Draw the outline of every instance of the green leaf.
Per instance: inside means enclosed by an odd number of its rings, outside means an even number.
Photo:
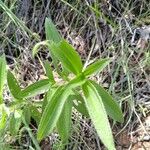
[[[52,98],[49,101],[44,111],[41,119],[40,122],[38,129],[38,131],[37,136],[38,140],[42,140],[42,138],[43,138],[50,133],[51,133],[54,128],[55,127],[61,113],[65,102],[69,95],[69,92],[65,90],[66,89],[62,86],[60,86],[56,91]]]
[[[113,119],[116,121],[121,122],[121,124],[124,120],[122,112],[120,108],[116,102],[108,92],[101,86],[95,82],[93,81],[91,81],[92,84],[96,89],[101,97],[106,110],[108,115]]]
[[[76,75],[80,73],[81,73],[83,67],[82,64],[81,60],[78,54],[74,49],[67,41],[63,40],[62,41],[56,44],[57,43],[52,42],[49,47],[50,47],[50,49],[54,56],[58,58],[56,59],[59,59],[64,67],[68,70],[75,74]]]
[[[97,61],[89,66],[85,69],[84,74],[85,76],[89,76],[90,75],[101,71],[109,64],[110,60],[108,59],[101,59]]]
[[[46,74],[49,79],[51,84],[54,84],[55,82],[52,70],[50,64],[49,65],[48,61],[45,61],[44,65],[45,71]]]
[[[71,130],[71,122],[72,108],[72,104],[73,104],[71,99],[68,98],[65,103],[64,106],[63,110],[61,114],[57,123],[57,129],[63,143],[63,144],[67,144],[67,142],[69,138]]]
[[[44,79],[39,81],[38,81],[30,85],[23,90],[19,93],[19,97],[23,98],[27,98],[32,97],[39,94],[43,93],[49,90],[50,86],[50,84],[49,79]]]
[[[14,76],[10,71],[8,71],[7,76],[7,81],[9,89],[13,97],[17,99],[20,99],[19,95],[18,95],[21,91],[21,89],[18,82]]]
[[[115,150],[115,148],[112,133],[110,125],[108,120],[106,111],[104,105],[100,96],[97,90],[90,81],[88,81],[82,86],[85,98],[85,104],[88,111],[90,117],[100,138],[106,147],[110,150]]]
[[[60,86],[55,92],[52,96],[49,97],[52,99],[48,100],[48,103],[42,115],[42,117],[39,124],[37,136],[38,140],[42,140],[45,136],[52,132],[60,116],[64,106],[65,102],[68,97],[72,92],[71,89],[76,88],[76,87],[81,85],[85,83],[86,80],[85,79],[82,75],[82,74],[80,75],[71,81],[65,86]]]
[[[85,83],[87,79],[85,77],[82,73],[70,81],[67,85],[67,88],[72,89],[76,88],[76,87],[80,86]]]
[[[3,102],[3,87],[5,83],[6,79],[6,63],[5,56],[4,53],[1,57],[0,55],[0,104],[4,103]]]
[[[44,111],[46,106],[51,98],[56,91],[58,89],[56,88],[52,87],[54,88],[49,89],[49,91],[45,94],[42,104],[42,115]]]
[[[56,43],[60,42],[62,38],[61,37],[61,36],[53,23],[51,19],[47,18],[46,17],[45,23],[45,27],[46,39],[52,41]]]
[[[21,123],[22,119],[21,118],[21,112],[17,111],[14,112],[14,113],[10,115],[9,124],[9,131],[12,136],[16,136],[19,130]]]

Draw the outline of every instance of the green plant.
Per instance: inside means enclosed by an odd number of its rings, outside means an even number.
[[[95,73],[102,71],[109,63],[111,61],[108,59],[101,59],[90,65],[84,69],[82,62],[78,54],[70,44],[65,40],[61,37],[54,25],[50,19],[46,19],[45,24],[46,36],[47,40],[36,44],[33,50],[33,57],[38,51],[39,46],[45,45],[49,48],[52,59],[52,63],[63,81],[62,83],[57,82],[54,77],[50,64],[46,61],[43,65],[47,78],[36,82],[23,89],[19,85],[13,74],[9,70],[7,73],[7,82],[11,93],[13,97],[13,100],[10,105],[9,110],[14,115],[10,115],[10,113],[6,114],[4,110],[0,112],[2,115],[1,120],[3,122],[0,127],[0,128],[4,129],[5,123],[8,117],[13,119],[9,119],[9,123],[12,131],[11,135],[16,135],[19,129],[21,122],[26,126],[29,126],[31,116],[36,122],[38,127],[37,134],[37,140],[40,141],[45,137],[51,133],[56,128],[64,145],[67,144],[70,135],[71,125],[71,118],[72,108],[74,108],[86,117],[90,117],[100,138],[106,147],[111,150],[115,148],[112,134],[111,129],[107,115],[116,121],[123,122],[123,116],[121,111],[118,105],[103,87],[88,78]],[[42,93],[45,93],[45,96],[40,106],[36,102],[32,102],[30,98]],[[40,149],[36,140],[33,136],[31,132],[29,132],[33,141],[33,142],[37,149]],[[3,66],[1,61],[0,67]],[[0,86],[4,86],[3,85],[2,81]],[[5,73],[1,73],[2,77]],[[7,116],[4,120],[4,116]],[[69,76],[71,73],[72,77]],[[42,109],[37,109],[40,107]]]
[[[107,114],[116,121],[123,122],[123,117],[120,109],[116,103],[110,95],[106,92],[104,88],[99,85],[95,82],[88,79],[88,77],[97,72],[99,72],[108,65],[110,59],[104,59],[96,61],[96,62],[84,69],[81,60],[79,56],[72,46],[61,37],[50,19],[46,19],[45,24],[46,34],[47,40],[37,44],[33,50],[33,55],[36,54],[40,45],[45,45],[49,48],[54,64],[58,70],[60,75],[65,81],[65,85],[58,85],[58,86],[54,93],[47,98],[47,104],[42,115],[38,129],[37,137],[39,141],[40,140],[47,135],[52,132],[55,126],[57,126],[58,131],[61,138],[64,143],[68,140],[71,123],[71,113],[72,107],[75,107],[78,111],[82,113],[88,117],[89,116],[93,122],[98,134],[102,141],[108,149],[115,149],[112,135],[111,130],[107,116]],[[74,79],[68,79],[67,76],[64,78],[64,73],[70,73],[74,74]],[[55,61],[60,61],[62,66],[62,72],[58,67]],[[49,92],[52,92],[53,86],[56,87],[56,82],[53,82]],[[77,100],[78,104],[75,104],[74,100]]]
[[[30,122],[30,118],[32,117],[38,123],[40,115],[41,115],[37,108],[36,104],[32,104],[30,101],[26,101],[23,97],[26,92],[31,91],[33,95],[34,92],[35,84],[32,85],[27,87],[28,88],[24,89],[24,93],[21,98],[18,96],[21,91],[19,84],[13,74],[9,71],[7,71],[5,56],[4,53],[0,58],[0,103],[0,137],[1,137],[0,143],[1,143],[5,144],[4,139],[5,138],[2,138],[5,134],[9,134],[13,137],[15,137],[20,129],[22,123],[23,123],[31,138],[36,148],[36,149],[40,149],[40,148],[37,141],[36,140],[33,136],[31,131],[28,129],[28,125]],[[7,107],[5,104],[5,100],[3,100],[3,94],[4,84],[6,83],[6,79],[7,79],[7,83],[10,90],[11,94],[13,98],[13,102],[12,100]],[[42,86],[42,89],[44,89],[46,85],[44,81],[45,81],[47,80],[42,80],[36,83],[36,89],[37,93],[39,91],[38,86],[40,83],[40,87]],[[44,82],[44,86],[43,86],[43,82]]]

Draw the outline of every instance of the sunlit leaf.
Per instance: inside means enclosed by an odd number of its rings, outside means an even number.
[[[53,23],[51,19],[47,18],[46,18],[45,22],[45,26],[46,40],[50,41],[51,42],[58,43],[62,40],[61,36],[58,31],[54,24]],[[50,52],[50,56],[52,57],[52,61],[56,69],[59,70],[58,65],[59,62],[58,61],[54,54]],[[48,46],[49,48],[49,45]]]
[[[71,130],[71,122],[72,108],[72,104],[73,104],[71,99],[68,98],[65,103],[64,106],[63,110],[61,114],[57,123],[57,129],[63,143],[63,144],[67,144],[67,142],[69,138]]]
[[[50,86],[50,84],[49,79],[44,79],[39,81],[38,81],[30,85],[20,92],[19,93],[19,97],[23,98],[27,98],[35,96],[39,94],[41,94],[49,90]]]
[[[85,69],[84,74],[85,76],[89,76],[90,75],[101,71],[109,64],[110,60],[108,59],[101,59],[99,60],[94,63],[90,65]]]
[[[52,42],[50,45],[50,49],[54,56],[58,58],[56,59],[59,59],[63,66],[68,70],[77,75],[77,74],[81,73],[83,67],[82,64],[81,60],[78,54],[70,44],[64,40],[62,40],[62,41],[56,44],[57,43]]]
[[[108,120],[106,111],[102,100],[97,90],[90,81],[87,81],[83,86],[83,90],[85,98],[85,104],[88,111],[90,117],[100,138],[106,147],[110,150],[115,150],[115,148],[112,133],[109,122]]]
[[[42,140],[45,136],[52,132],[60,116],[64,106],[65,102],[70,94],[72,93],[71,89],[75,88],[85,83],[85,78],[81,75],[80,75],[74,79],[68,83],[68,84],[64,86],[60,86],[55,92],[52,96],[52,98],[50,95],[50,100],[48,100],[48,104],[46,106],[42,115],[38,129],[38,131],[37,136],[38,140]]]
[[[38,140],[42,140],[42,138],[43,138],[50,133],[51,133],[54,128],[55,127],[61,113],[65,102],[69,95],[68,91],[65,91],[65,88],[61,86],[56,90],[56,91],[52,98],[49,101],[44,111],[41,119],[40,122],[38,129],[38,131],[37,136]]]
[[[124,118],[123,120],[123,115],[121,110],[120,108],[116,102],[108,92],[101,86],[95,82],[93,81],[91,81],[92,85],[94,86],[101,97],[106,110],[108,115],[113,119],[116,121],[121,122],[123,122]]]
[[[56,91],[58,89],[56,88],[52,87],[54,88],[49,89],[49,91],[45,94],[42,105],[42,114],[44,111],[46,106],[51,98]]]

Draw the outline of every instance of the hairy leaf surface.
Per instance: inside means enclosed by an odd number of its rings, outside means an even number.
[[[97,90],[90,81],[87,81],[83,86],[83,90],[85,97],[85,104],[87,108],[89,115],[92,121],[99,136],[102,141],[107,148],[111,150],[115,150],[115,148],[112,134],[109,122],[108,120],[106,111],[102,100]]]

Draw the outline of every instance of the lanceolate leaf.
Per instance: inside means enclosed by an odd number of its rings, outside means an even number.
[[[44,111],[38,128],[37,139],[40,140],[50,133],[51,133],[54,128],[55,127],[61,113],[65,102],[69,95],[69,92],[65,90],[66,89],[62,86],[60,86],[56,91],[52,98],[49,101]]]
[[[62,38],[61,37],[61,36],[53,23],[51,19],[46,18],[45,23],[45,27],[46,39],[52,41],[56,43],[60,42]]]
[[[73,104],[71,99],[68,98],[66,101],[62,112],[57,123],[57,126],[58,132],[60,136],[63,143],[63,144],[67,144],[68,139],[69,139],[71,128],[71,122],[72,108],[72,104]]]
[[[49,79],[44,79],[39,81],[38,81],[30,85],[23,90],[19,93],[19,97],[23,98],[27,98],[32,97],[39,94],[43,93],[49,90],[50,86],[50,84]]]
[[[49,89],[49,91],[45,94],[42,105],[42,115],[44,111],[46,106],[51,98],[52,98],[53,94],[56,92],[57,88],[56,88],[52,87],[54,88]]]
[[[3,87],[5,83],[6,79],[6,64],[5,55],[1,55],[3,56],[0,56],[0,105],[3,101],[2,99],[3,95],[2,97],[3,90]]]
[[[38,140],[42,140],[45,136],[52,132],[60,116],[64,106],[65,102],[70,94],[72,93],[71,89],[81,85],[84,83],[85,83],[85,79],[84,79],[81,74],[80,76],[76,78],[71,81],[65,86],[60,86],[55,92],[52,96],[52,98],[50,95],[50,100],[48,100],[48,103],[42,115],[38,129],[38,131],[37,136]]]
[[[115,150],[114,141],[113,143],[113,138],[109,122],[107,116],[105,108],[101,98],[97,90],[90,81],[87,81],[83,86],[83,90],[85,97],[85,104],[87,108],[89,115],[92,121],[99,136],[102,141],[106,147],[110,150]]]
[[[68,70],[77,75],[77,74],[81,73],[83,65],[82,67],[82,63],[81,60],[78,54],[70,44],[64,40],[62,40],[62,41],[56,44],[57,43],[52,42],[49,47],[50,47],[50,49],[53,54],[53,55],[57,57],[57,59],[59,59],[64,67]]]
[[[87,67],[84,72],[84,75],[87,76],[91,75],[91,74],[99,72],[103,70],[109,63],[110,62],[109,59],[101,59],[92,64]]]
[[[116,121],[121,122],[123,122],[124,118],[123,120],[123,115],[121,110],[117,103],[115,101],[109,93],[101,86],[95,82],[93,81],[91,81],[91,83],[96,89],[101,97],[106,110],[109,116]]]
[[[8,70],[7,77],[7,81],[9,88],[10,91],[13,97],[17,99],[21,99],[20,98],[18,95],[21,91],[21,89],[18,82],[17,81],[13,74],[9,71]]]
[[[47,18],[46,18],[45,22],[45,26],[46,40],[50,41],[51,42],[58,43],[62,40],[61,36],[58,31],[54,24],[53,23],[51,19]],[[59,63],[57,59],[53,54],[53,53],[50,52],[52,59],[52,61],[56,69],[58,70],[58,63]]]

